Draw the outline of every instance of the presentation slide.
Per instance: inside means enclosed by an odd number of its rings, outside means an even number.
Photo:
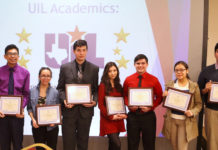
[[[53,76],[51,82],[52,86],[56,87],[58,82],[60,66],[75,59],[72,48],[75,41],[82,38],[88,42],[88,49],[87,60],[99,66],[99,84],[105,64],[110,61],[116,62],[119,68],[121,81],[122,85],[127,76],[135,73],[134,62],[134,57],[138,54],[144,54],[148,57],[149,63],[147,71],[158,78],[164,90],[165,79],[164,72],[171,72],[172,79],[174,70],[165,70],[162,68],[170,63],[167,60],[173,60],[171,65],[178,60],[188,61],[188,47],[186,39],[188,35],[185,34],[184,30],[189,31],[188,27],[184,26],[177,27],[171,20],[177,17],[169,15],[173,10],[173,3],[165,8],[162,12],[168,14],[168,19],[161,18],[164,24],[168,24],[169,28],[170,36],[166,35],[166,43],[170,43],[171,50],[163,51],[162,47],[157,48],[158,38],[156,37],[153,28],[158,24],[152,24],[151,15],[155,10],[151,9],[145,0],[40,0],[9,0],[0,2],[0,19],[1,17],[0,32],[1,49],[0,53],[1,57],[0,66],[6,65],[6,60],[4,60],[4,49],[7,45],[12,43],[17,45],[20,51],[18,64],[29,70],[31,76],[30,87],[35,87],[38,83],[38,73],[40,68],[46,66],[52,68]],[[92,121],[90,132],[90,136],[99,136],[100,113],[98,107],[95,107],[95,114]],[[158,127],[157,136],[161,135],[160,129],[162,125],[164,109],[160,106],[157,110],[157,123]],[[25,110],[25,120],[24,135],[32,135],[31,120]],[[188,21],[189,15],[189,8],[186,6],[191,2],[184,2],[186,11],[181,10],[185,18],[176,18],[184,21]],[[183,40],[182,46],[176,43]],[[182,34],[184,31],[184,36],[178,36],[177,33]],[[179,37],[173,41],[171,37]],[[163,52],[166,58],[163,60]],[[178,52],[183,48],[182,53]],[[124,132],[122,136],[127,135]]]

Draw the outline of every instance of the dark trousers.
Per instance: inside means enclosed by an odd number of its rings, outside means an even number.
[[[32,128],[32,131],[35,144],[36,143],[42,143],[46,144],[54,150],[56,150],[57,141],[59,128],[57,127],[56,127],[50,131],[47,131],[47,127],[41,127],[37,128]],[[37,147],[37,150],[44,150],[44,148],[41,148]]]
[[[22,147],[23,137],[23,133],[24,119],[17,118],[14,116],[7,116],[3,118],[0,118],[0,142],[1,150],[10,150],[11,143],[13,143],[13,150],[20,150]]]
[[[111,133],[113,134],[109,134],[107,135],[109,139],[109,146],[108,150],[121,150],[121,141],[120,143],[119,133]]]
[[[128,113],[127,122],[127,130],[128,146],[128,150],[138,150],[140,139],[140,135],[142,132],[142,138],[144,150],[155,150],[155,146],[156,130],[156,116],[154,112],[152,111],[149,112],[141,114],[130,112]]]
[[[63,142],[63,146],[64,150],[75,150],[76,144],[77,146],[77,150],[87,150],[88,148],[88,144],[89,134],[92,117],[84,118],[79,115],[72,117],[63,117],[62,134]]]

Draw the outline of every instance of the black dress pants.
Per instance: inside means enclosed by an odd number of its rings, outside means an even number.
[[[140,139],[140,134],[142,134],[142,138],[144,150],[155,150],[155,146],[156,130],[156,116],[154,112],[155,111],[150,111],[146,113],[140,113],[130,112],[128,113],[127,122],[127,130],[128,146],[128,150],[138,150]]]
[[[56,150],[57,141],[59,128],[57,127],[56,127],[50,131],[47,131],[47,127],[40,127],[38,128],[32,128],[32,131],[35,144],[36,143],[43,143],[47,145],[53,149],[54,150]],[[44,150],[44,148],[37,147],[37,150]]]
[[[108,150],[121,150],[121,141],[120,143],[119,133],[111,133],[113,134],[109,134],[107,135],[109,139],[109,146]]]
[[[63,117],[62,131],[63,145],[63,149],[66,150],[75,150],[75,149],[77,145],[77,150],[87,150],[88,148],[88,143],[90,127],[92,119],[92,117],[83,118],[79,113],[77,116],[71,117]]]
[[[13,145],[13,150],[18,150],[22,149],[23,136],[23,132],[24,120],[23,118],[18,118],[14,116],[7,116],[3,118],[0,118],[0,142],[1,150],[10,150],[11,142]]]

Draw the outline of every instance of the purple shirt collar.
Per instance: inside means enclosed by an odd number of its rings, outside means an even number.
[[[15,72],[18,67],[18,64],[17,64],[13,67],[14,69]],[[8,70],[10,69],[10,68],[8,64],[4,67]]]
[[[23,108],[27,105],[29,98],[29,89],[30,75],[28,71],[24,68],[16,64],[14,67],[14,71],[13,75],[14,79],[14,95],[23,95],[24,99],[23,100]],[[10,74],[9,68],[10,68],[7,64],[1,67],[0,68],[0,95],[8,95],[8,91],[9,77],[9,72]]]

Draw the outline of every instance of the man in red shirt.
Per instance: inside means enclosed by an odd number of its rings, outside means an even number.
[[[162,89],[160,84],[157,78],[146,71],[148,66],[148,59],[145,55],[141,54],[140,54],[135,57],[134,61],[134,65],[136,69],[136,73],[132,74],[133,75],[128,76],[124,82],[124,93],[125,103],[128,107],[129,111],[127,121],[127,126],[128,146],[128,150],[137,150],[139,146],[140,136],[141,131],[142,133],[142,138],[144,150],[146,149],[149,150],[155,150],[156,127],[156,116],[154,110],[161,102],[162,100]],[[153,88],[153,105],[152,107],[138,106],[128,106],[128,88],[131,88],[129,87]]]

